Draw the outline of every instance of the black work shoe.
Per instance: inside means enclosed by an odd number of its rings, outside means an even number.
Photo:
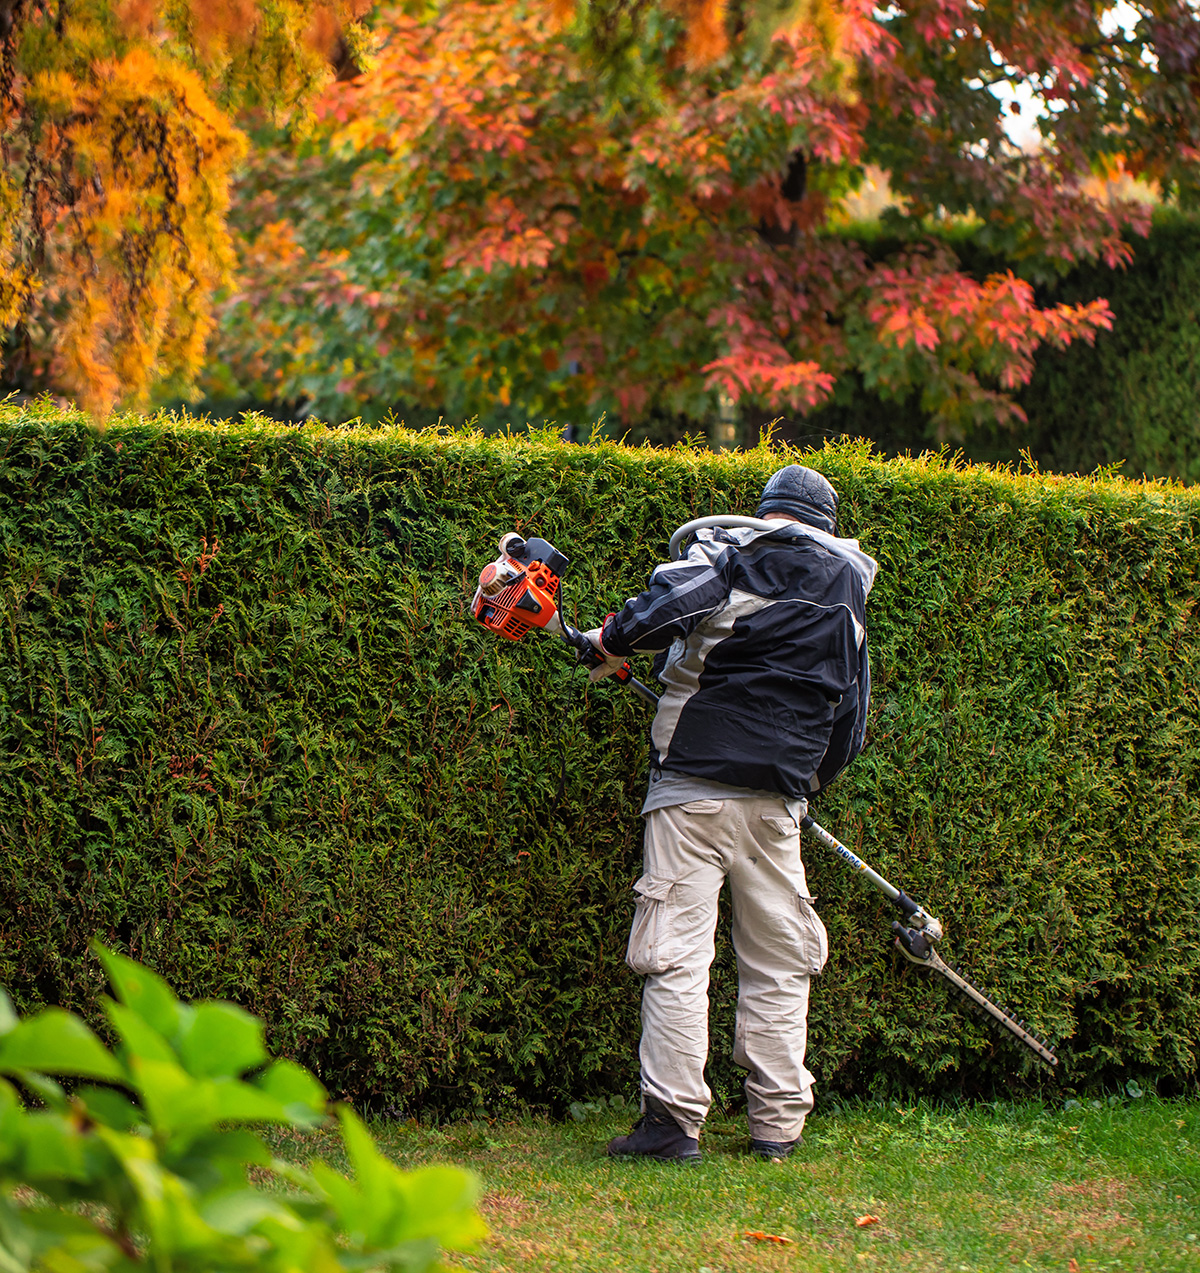
[[[753,1139],[751,1141],[751,1152],[756,1156],[765,1160],[777,1161],[789,1157],[793,1151],[802,1141],[802,1136],[787,1142],[775,1142]]]
[[[701,1158],[698,1139],[686,1136],[672,1115],[655,1097],[646,1096],[646,1109],[629,1134],[612,1139],[607,1148],[608,1155],[615,1157],[640,1157],[663,1161],[699,1162]]]

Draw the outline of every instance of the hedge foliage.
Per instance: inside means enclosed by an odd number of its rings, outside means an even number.
[[[635,1085],[639,982],[622,964],[638,848],[647,712],[631,693],[587,682],[550,638],[503,643],[472,623],[465,602],[501,531],[542,533],[568,555],[567,611],[584,628],[639,588],[677,525],[698,514],[751,509],[768,472],[798,455],[766,448],[733,455],[407,431],[290,430],[264,421],[118,420],[100,435],[74,415],[0,408],[0,978],[24,1011],[52,1002],[95,1019],[104,974],[87,949],[94,936],[152,966],[188,996],[231,998],[266,1020],[271,1048],[308,1064],[333,1091],[386,1108],[498,1109],[518,1099],[551,1105]],[[1191,1082],[1200,1032],[1200,809],[1196,803],[1200,498],[1182,488],[959,467],[937,456],[884,463],[849,443],[805,457],[841,490],[844,532],[858,535],[883,567],[869,609],[876,689],[869,749],[814,806],[815,816],[945,920],[945,950],[1038,1029],[1060,1038],[1065,1083],[1079,1089],[1124,1076]],[[890,950],[886,906],[818,847],[805,854],[831,937],[832,959],[813,996],[810,1061],[822,1082],[841,1092],[986,1091],[1025,1075],[1022,1057],[950,1005],[938,988]],[[727,938],[715,965],[712,1080],[722,1100],[738,1089],[730,1053],[735,976]]]

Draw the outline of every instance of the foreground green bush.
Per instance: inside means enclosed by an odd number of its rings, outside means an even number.
[[[431,1167],[406,1174],[380,1153],[360,1120],[344,1107],[339,1117],[354,1182],[318,1161],[308,1171],[280,1161],[248,1124],[311,1127],[325,1120],[325,1093],[312,1076],[290,1061],[277,1061],[251,1079],[241,1077],[268,1062],[260,1023],[232,1004],[209,1001],[191,1007],[178,1002],[160,977],[98,944],[95,948],[118,997],[103,1004],[109,1026],[121,1043],[115,1055],[76,1017],[53,1007],[20,1022],[0,989],[0,1072],[37,1100],[38,1108],[26,1109],[14,1084],[0,1078],[0,1266],[8,1273],[37,1269],[68,1273],[123,1273],[150,1265],[159,1273],[246,1269],[337,1273],[368,1269],[416,1273],[439,1268],[439,1250],[472,1247],[486,1231],[473,1207],[475,1180],[457,1167]],[[52,1076],[99,1080],[68,1092]],[[251,1182],[250,1168],[277,1181],[270,1192]]]
[[[395,1108],[494,1108],[515,1097],[551,1105],[634,1087],[639,982],[622,964],[638,848],[647,710],[628,692],[588,684],[551,639],[500,642],[471,621],[465,601],[501,530],[542,532],[574,561],[565,585],[568,616],[586,627],[640,587],[675,527],[699,513],[752,509],[767,473],[794,455],[635,450],[459,436],[120,420],[99,436],[76,418],[10,409],[0,423],[0,976],[26,1010],[50,1002],[94,1016],[103,975],[87,948],[94,935],[150,964],[192,996],[229,997],[265,1019],[273,1047],[306,1063],[335,1091]],[[815,815],[945,920],[945,950],[1040,1031],[1059,1037],[1067,1086],[1098,1085],[1117,1075],[1189,1083],[1197,1071],[1200,835],[1197,796],[1199,498],[1177,488],[954,468],[934,459],[881,463],[848,445],[809,457],[843,493],[843,524],[882,564],[869,609],[876,687],[869,749],[814,806]],[[831,935],[832,958],[813,996],[811,1062],[823,1082],[845,1092],[984,1090],[1011,1082],[1023,1059],[949,1006],[937,988],[891,952],[884,903],[812,846],[808,873]],[[726,940],[714,971],[714,1086],[724,1100],[740,1082],[730,1063],[734,968]]]

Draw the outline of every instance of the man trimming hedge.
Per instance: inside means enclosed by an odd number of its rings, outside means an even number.
[[[864,605],[878,567],[853,540],[837,537],[838,496],[822,474],[792,464],[772,475],[756,513],[779,527],[701,530],[683,560],[657,566],[646,590],[586,636],[605,657],[592,679],[610,675],[631,653],[658,652],[654,670],[665,687],[652,725],[650,786],[645,802],[644,872],[638,882],[626,963],[645,979],[640,1044],[642,1115],[631,1133],[609,1143],[610,1155],[698,1160],[699,1134],[712,1099],[702,1074],[707,1056],[708,987],[720,888],[729,879],[739,980],[734,1060],[745,1069],[752,1152],[767,1159],[791,1154],[813,1104],[813,1078],[804,1063],[809,985],[827,958],[827,934],[808,893],[798,839],[807,796],[825,787],[862,748],[870,688]]]

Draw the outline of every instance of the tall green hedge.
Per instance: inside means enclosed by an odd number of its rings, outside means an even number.
[[[540,531],[571,557],[566,607],[586,627],[639,588],[677,525],[700,513],[751,509],[767,473],[796,454],[645,450],[473,436],[126,419],[98,434],[73,415],[0,408],[0,978],[25,1010],[50,1001],[93,1015],[104,976],[86,950],[94,934],[155,967],[187,994],[231,997],[267,1019],[272,1047],[300,1058],[337,1092],[387,1108],[498,1108],[517,1100],[549,1104],[634,1086],[639,982],[622,964],[638,846],[647,710],[628,692],[589,685],[550,638],[505,643],[473,625],[465,600],[502,530]],[[1191,1082],[1200,1027],[1200,858],[1196,771],[1200,498],[1180,488],[957,468],[936,459],[877,462],[865,446],[836,446],[807,457],[841,490],[845,532],[859,535],[883,568],[869,607],[876,690],[868,750],[815,806],[816,816],[945,919],[947,951],[1060,1044],[1065,1082],[1079,1089],[1128,1075]],[[812,999],[811,1063],[828,1091],[982,1090],[1038,1078],[889,948],[887,908],[819,848],[807,849],[809,875],[831,935],[832,957]],[[735,975],[727,939],[715,965],[712,1083],[725,1100],[739,1081],[729,1059]]]
[[[1077,268],[1046,296],[1056,302],[1075,303],[1098,296],[1108,297],[1114,314],[1114,329],[1098,335],[1093,345],[1039,352],[1034,378],[1019,397],[1029,418],[1029,444],[1045,466],[1068,471],[1086,471],[1099,465],[1121,465],[1128,475],[1169,476],[1191,482],[1200,481],[1200,217],[1160,213],[1147,239],[1131,238],[1135,259],[1124,271],[1110,271],[1099,265]]]
[[[1078,343],[1060,351],[1046,346],[1038,352],[1032,381],[1016,396],[1029,421],[1012,429],[984,428],[961,443],[967,458],[978,460],[1016,459],[1027,450],[1042,467],[1064,472],[1089,472],[1100,466],[1116,466],[1128,476],[1164,476],[1191,482],[1200,481],[1200,218],[1166,209],[1157,213],[1149,237],[1129,236],[1134,255],[1130,266],[1115,271],[1099,264],[1082,265],[1038,292],[1041,304],[1078,303],[1105,296],[1114,314],[1114,329],[1099,334],[1093,344]],[[934,442],[933,427],[916,399],[885,401],[849,376],[838,385],[831,405],[785,427],[792,436],[808,440],[845,433],[873,439],[890,452],[920,451]],[[1022,265],[996,257],[968,238],[954,243],[967,269],[979,277]]]

